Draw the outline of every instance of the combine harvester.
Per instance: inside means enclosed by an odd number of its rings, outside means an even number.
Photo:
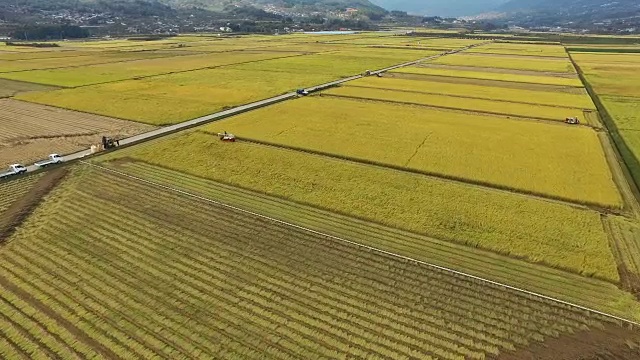
[[[222,133],[218,133],[217,135],[221,141],[226,142],[235,142],[236,140],[236,138],[234,134],[228,133],[225,131]]]
[[[579,125],[580,123],[579,119],[576,117],[569,117],[565,118],[565,123],[573,125]]]

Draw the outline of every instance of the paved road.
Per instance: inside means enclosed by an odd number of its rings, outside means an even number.
[[[295,92],[290,92],[285,94],[243,105],[209,115],[201,117],[177,124],[164,127],[148,132],[120,140],[120,146],[125,146],[139,143],[174,133],[179,131],[217,121],[228,117],[284,101],[295,98],[298,96]],[[414,65],[420,62],[435,59],[444,56],[456,53],[485,44],[481,43],[439,54],[404,63],[370,72],[375,75],[399,68]],[[347,82],[362,78],[363,74],[354,76],[319,85],[304,89],[310,93],[318,91]],[[83,158],[91,154],[91,150],[87,149],[75,153],[64,155],[63,159],[65,163]],[[26,168],[31,172],[39,170],[35,165],[31,165]]]

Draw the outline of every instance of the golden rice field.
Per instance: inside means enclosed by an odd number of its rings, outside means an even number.
[[[581,87],[583,83],[577,78],[567,78],[551,76],[541,76],[513,74],[506,74],[487,72],[483,72],[480,68],[476,71],[455,70],[435,68],[413,66],[399,69],[393,70],[394,73],[403,73],[423,75],[429,75],[455,77],[488,80],[494,80],[512,82],[566,86]]]
[[[437,94],[493,100],[566,107],[585,109],[595,109],[593,102],[586,92],[580,94],[508,88],[467,84],[461,84],[389,77],[380,78],[374,77],[366,77],[348,83],[344,86],[354,86],[370,88],[396,90],[418,92],[428,94]]]
[[[566,58],[567,54],[563,47],[559,45],[524,44],[516,43],[493,43],[474,48],[469,50],[470,52],[479,53],[485,53],[509,55],[532,56],[555,57]]]
[[[170,56],[164,52],[99,52],[94,54],[88,55],[47,58],[41,59],[15,60],[0,60],[0,73],[6,73],[16,71],[20,71],[44,69],[79,66],[83,66],[97,64],[123,62],[136,60],[157,58]]]
[[[338,98],[313,97],[279,104],[208,125],[206,129],[214,134],[226,130],[245,138],[396,166],[475,183],[482,183],[584,203],[617,208],[622,206],[622,200],[615,186],[596,132],[586,127],[574,128],[562,125],[551,125],[485,116],[463,114],[416,107],[356,101]],[[578,154],[579,161],[565,154]]]
[[[52,51],[30,52],[4,52],[0,51],[0,60],[6,61],[9,60],[17,61],[18,60],[33,60],[38,59],[61,58],[71,57],[86,56],[95,55],[97,52],[94,50],[87,51],[85,50],[77,50],[63,49],[65,50]]]
[[[463,110],[475,112],[535,119],[541,119],[562,122],[566,117],[573,116],[584,117],[580,109],[510,102],[502,102],[486,99],[459,98],[454,96],[403,91],[371,88],[364,88],[348,86],[341,87],[328,90],[325,94],[352,98],[377,100],[409,104],[421,105]]]
[[[572,57],[583,72],[588,82],[597,94],[603,106],[606,110],[614,124],[616,137],[614,139],[617,143],[636,183],[640,182],[640,138],[638,134],[640,119],[640,87],[639,83],[640,77],[637,70],[640,65],[640,54],[600,53],[572,53]]]
[[[416,60],[437,54],[435,51],[418,51],[414,50],[398,51],[386,49],[367,49],[363,48],[324,54],[314,54],[305,56],[271,60],[239,65],[232,68],[242,70],[278,72],[302,74],[309,74],[313,73],[330,75],[336,78],[350,76],[362,73],[366,70],[375,70],[380,69],[401,63]]]
[[[0,355],[4,358],[102,358],[117,359],[154,358],[227,358],[248,359],[269,357],[279,359],[363,357],[397,359],[486,359],[571,334],[612,331],[607,338],[634,345],[638,336],[608,318],[558,303],[394,257],[237,211],[145,183],[92,169],[77,169],[74,177],[53,193],[0,252],[0,321],[3,336],[0,340]],[[65,204],[65,211],[58,210],[61,203]]]
[[[297,88],[320,84],[333,80],[333,76],[322,74],[308,74],[304,75],[275,72],[238,70],[226,68],[201,70],[148,78],[140,80],[130,80],[73,89],[18,95],[18,99],[113,117],[137,121],[154,125],[163,125],[180,122],[216,112],[224,108],[259,100],[291,91]]]
[[[57,86],[71,87],[102,83],[177,72],[181,72],[241,63],[298,55],[297,53],[260,52],[238,51],[218,54],[175,56],[157,59],[133,61],[128,62],[125,67],[121,63],[84,66],[80,69],[76,68],[65,68],[0,74],[4,78]]]
[[[483,55],[476,54],[472,55],[463,53],[459,53],[439,58],[429,63],[448,65],[510,69],[547,72],[568,73],[575,73],[575,70],[568,58],[538,59],[540,58],[526,59],[514,57]]]
[[[243,143],[228,144],[220,142],[215,135],[197,132],[187,134],[120,151],[109,158],[126,157],[296,201],[448,240],[460,242],[574,271],[586,275],[617,281],[618,274],[598,212],[533,198],[418,175],[266,146]],[[388,136],[392,140],[398,137],[395,133]]]
[[[537,76],[532,75],[504,74],[488,72],[483,72],[482,70],[474,71],[441,69],[425,67],[412,66],[399,69],[393,70],[394,73],[445,76],[466,78],[470,79],[493,80],[534,84],[540,84],[562,86],[568,86],[581,87],[582,85],[579,78],[567,78],[552,76],[545,76],[541,75]]]

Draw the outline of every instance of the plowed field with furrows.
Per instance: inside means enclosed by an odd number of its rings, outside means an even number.
[[[68,153],[88,148],[92,144],[99,144],[101,136],[114,136],[119,138],[136,134],[153,129],[152,126],[116,119],[19,101],[11,99],[0,99],[0,168],[10,163],[34,161],[45,157],[51,153]]]
[[[0,99],[0,141],[25,137],[29,138],[59,136],[71,134],[91,134],[118,129],[125,126],[132,127],[132,123],[126,121],[51,107],[23,102],[10,99]]]
[[[33,176],[23,177],[19,179],[12,181],[0,183],[0,215],[16,200],[28,192],[31,188],[39,179],[41,175],[35,175]]]
[[[211,203],[110,174],[84,169],[45,203],[0,254],[0,355],[10,358],[29,358],[36,354],[65,358],[86,358],[98,355],[128,358],[152,356],[185,357],[339,358],[347,354],[360,358],[401,359],[415,358],[482,359],[560,335],[590,328],[600,329],[609,321],[575,309],[360,248],[356,246],[221,207]],[[60,203],[65,203],[65,212],[57,211]]]

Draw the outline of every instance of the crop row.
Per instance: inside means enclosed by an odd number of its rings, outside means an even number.
[[[124,164],[120,164],[117,169],[162,185],[178,188],[191,193],[214,199],[219,199],[226,203],[273,216],[328,233],[333,233],[384,249],[447,266],[453,266],[459,269],[486,277],[517,285],[524,281],[534,289],[552,296],[558,296],[573,302],[582,303],[590,307],[603,308],[603,305],[617,302],[610,292],[616,286],[593,279],[580,277],[542,266],[536,266],[510,258],[438,240],[325,211],[269,196],[163,168],[139,162],[131,162]],[[605,307],[605,311],[613,311]]]
[[[121,356],[142,356],[154,353],[173,357],[263,353],[270,357],[287,358],[303,355],[336,357],[345,353],[383,358],[477,358],[599,323],[567,307],[533,299],[370,252],[265,221],[109,175],[88,176],[57,195],[69,205],[64,213],[50,212],[46,204],[31,222],[42,230],[37,240],[19,236],[1,256],[5,278],[24,291],[28,292],[58,315],[69,320],[91,339],[83,343],[98,343]],[[72,348],[84,355],[82,348],[69,341],[46,346],[52,352]]]
[[[273,147],[238,142],[233,146],[221,143],[212,135],[194,132],[118,152],[115,156],[123,156],[218,181],[364,219],[446,240],[456,241],[530,259],[585,274],[595,274],[602,278],[618,280],[614,259],[608,250],[608,242],[597,212],[545,201],[530,197],[442,180],[415,174]],[[574,248],[577,238],[584,248],[581,254],[568,250]],[[572,228],[560,219],[573,218]],[[360,144],[352,139],[345,140],[355,147]],[[481,210],[476,204],[483,204]],[[514,210],[520,216],[514,217]]]
[[[39,179],[42,175],[31,175],[33,176],[23,177],[12,181],[8,181],[0,183],[0,214],[8,208],[15,201],[22,196],[27,193],[30,189]]]
[[[200,215],[200,213],[206,213],[208,208],[210,212],[211,210],[206,206],[210,206],[207,204],[195,203],[190,206],[197,207],[196,210],[197,210],[195,214],[191,214],[190,217],[194,217],[203,221],[207,218],[214,215]],[[145,187],[135,183],[129,183],[127,187],[130,187],[128,191],[144,191]],[[359,254],[357,257],[367,259],[371,256],[366,253],[364,254]],[[414,280],[418,281],[422,278],[421,275],[416,275]],[[144,203],[148,203],[152,199],[147,199]],[[182,198],[174,198],[175,201],[178,201]],[[98,196],[99,198],[100,194],[93,194],[93,196]],[[162,219],[163,223],[167,221],[166,219]],[[157,210],[161,213],[162,209]],[[408,276],[405,272],[404,277]],[[498,292],[498,294],[502,294],[502,292]],[[117,194],[117,193],[114,189],[114,193]],[[184,198],[182,201],[186,201]],[[242,218],[242,215],[238,216]],[[309,246],[306,243],[305,246]],[[125,194],[120,194],[123,196]]]

